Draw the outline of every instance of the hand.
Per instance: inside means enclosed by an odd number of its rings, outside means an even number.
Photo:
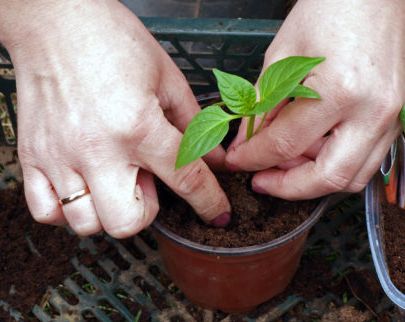
[[[258,172],[253,179],[252,186],[256,191],[288,199],[302,199],[313,198],[339,191],[357,192],[363,189],[371,177],[376,172],[391,144],[400,132],[398,115],[405,100],[405,44],[403,40],[405,29],[405,2],[401,0],[392,1],[382,6],[379,0],[350,1],[346,0],[300,0],[287,18],[265,56],[265,67],[282,58],[293,55],[316,56],[326,56],[326,61],[317,67],[303,83],[321,94],[322,100],[299,99],[281,108],[268,126],[246,143],[241,142],[241,132],[229,151],[225,160],[231,168]]]
[[[213,222],[220,225],[229,220],[230,204],[209,168],[202,160],[176,171],[174,165],[181,134],[199,107],[184,77],[169,57],[133,14],[117,1],[70,1],[49,2],[44,9],[36,1],[37,9],[44,14],[38,19],[34,19],[31,26],[22,26],[11,41],[5,40],[15,66],[18,92],[18,150],[24,174],[26,196],[30,210],[37,221],[50,224],[69,224],[78,234],[85,235],[95,233],[103,229],[112,236],[121,238],[133,235],[151,223],[158,212],[158,202],[152,175],[153,172],[178,194],[191,204],[204,221],[210,222],[219,215],[227,213]],[[63,206],[58,206],[58,200],[85,188],[89,188],[90,194]],[[214,164],[223,163],[225,151],[217,149],[207,158]],[[19,17],[25,13],[36,18],[39,12],[26,10]]]

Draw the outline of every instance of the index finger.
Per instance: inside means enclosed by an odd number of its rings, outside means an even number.
[[[224,192],[220,186],[214,175],[204,161],[200,159],[186,166],[176,170],[175,165],[176,157],[182,134],[163,117],[159,122],[159,127],[151,134],[147,140],[148,147],[139,147],[148,153],[142,156],[144,162],[150,171],[156,175],[165,183],[177,194],[188,202],[196,212],[205,222],[210,223],[215,220],[214,225],[220,226],[224,226],[229,222],[230,218],[231,206]],[[218,225],[218,219],[221,223]]]

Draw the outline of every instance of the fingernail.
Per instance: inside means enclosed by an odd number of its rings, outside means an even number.
[[[228,212],[226,212],[218,216],[210,222],[210,224],[216,227],[226,227],[229,223],[231,219],[231,214]]]
[[[254,191],[260,194],[268,194],[268,193],[265,189],[258,185],[253,182],[252,185],[252,187],[253,191]]]

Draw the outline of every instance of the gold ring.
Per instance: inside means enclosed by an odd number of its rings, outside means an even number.
[[[83,197],[84,196],[90,193],[90,191],[88,187],[86,187],[86,188],[76,192],[65,198],[61,199],[59,199],[59,204],[62,206],[72,202]]]

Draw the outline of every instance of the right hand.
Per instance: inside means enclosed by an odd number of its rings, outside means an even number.
[[[79,235],[88,235],[103,230],[117,238],[131,236],[150,224],[158,212],[158,203],[152,173],[156,175],[192,206],[205,222],[224,226],[229,220],[230,204],[205,162],[200,160],[178,170],[174,168],[176,155],[182,132],[199,107],[184,77],[169,57],[134,15],[117,1],[70,1],[47,2],[46,8],[39,5],[47,1],[37,1],[15,17],[13,38],[3,40],[15,66],[18,92],[18,149],[24,177],[26,198],[33,217],[41,223],[56,224],[69,224]],[[87,187],[91,194],[61,207],[58,200]],[[225,152],[217,148],[207,159],[217,165],[223,163]]]
[[[273,118],[270,125],[246,142],[241,142],[240,138],[245,132],[242,126],[238,137],[229,150],[225,161],[231,168],[246,171],[256,171],[251,184],[254,191],[290,200],[310,199],[341,191],[350,192],[360,192],[378,170],[392,143],[402,130],[398,118],[401,108],[405,101],[405,48],[402,34],[405,30],[405,0],[392,0],[384,6],[377,0],[300,0],[288,16],[265,55],[264,68],[284,57],[293,56],[325,56],[326,60],[306,77],[303,84],[320,93],[322,100],[297,99],[283,107]]]

